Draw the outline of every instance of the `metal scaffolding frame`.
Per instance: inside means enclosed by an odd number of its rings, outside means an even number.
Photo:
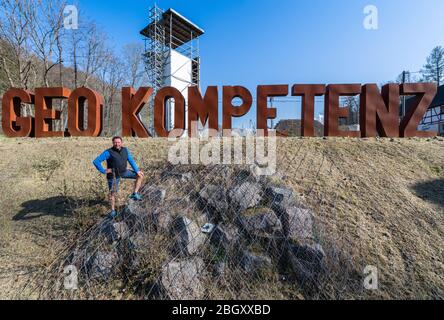
[[[149,24],[140,33],[144,36],[145,46],[144,60],[145,64],[145,69],[148,75],[149,84],[153,89],[153,97],[154,97],[159,90],[166,85],[166,80],[176,76],[173,74],[168,74],[167,67],[172,50],[177,52],[190,59],[192,64],[192,72],[190,86],[200,86],[200,50],[199,37],[204,34],[204,31],[171,8],[165,11],[155,5],[149,9]],[[149,104],[149,115],[148,127],[153,135],[154,134],[153,111],[154,103],[154,99],[152,98]],[[167,108],[166,117],[167,127],[171,120],[171,108]]]

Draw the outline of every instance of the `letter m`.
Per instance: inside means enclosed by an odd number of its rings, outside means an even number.
[[[207,90],[203,99],[199,89],[195,86],[188,88],[189,105],[188,112],[188,119],[189,137],[197,137],[197,129],[198,119],[200,122],[204,127],[207,122],[210,129],[218,130],[218,90],[216,86],[210,86]]]

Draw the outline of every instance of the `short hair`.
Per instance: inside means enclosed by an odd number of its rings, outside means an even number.
[[[123,141],[122,137],[118,136],[116,136],[112,138],[112,140],[113,144],[115,140],[120,139],[122,141]]]

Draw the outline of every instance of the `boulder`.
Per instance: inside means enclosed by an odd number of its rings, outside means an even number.
[[[290,205],[274,205],[273,209],[280,219],[283,229],[284,236],[295,240],[298,242],[306,242],[313,239],[313,216],[310,210]]]
[[[123,221],[128,225],[129,229],[135,232],[144,230],[146,226],[151,215],[150,210],[145,207],[149,206],[146,202],[137,202],[130,200],[127,204],[121,215]]]
[[[118,264],[119,258],[116,250],[109,251],[97,251],[88,261],[87,266],[88,274],[90,279],[99,280],[106,280],[110,278],[114,271],[117,264]]]
[[[159,208],[153,211],[153,222],[157,232],[160,232],[166,234],[170,231],[173,220],[174,220],[171,214],[166,210],[165,209],[167,208]]]
[[[212,185],[208,185],[199,191],[199,196],[203,204],[211,215],[210,220],[214,220],[217,221],[221,219],[228,219],[229,204],[225,193],[225,189],[221,186]]]
[[[173,221],[172,230],[172,235],[174,238],[175,246],[174,251],[186,256],[192,255],[198,252],[201,246],[203,245],[207,238],[202,232],[201,229],[197,223],[185,217],[178,217]]]
[[[227,269],[227,267],[226,262],[216,262],[213,267],[213,276],[217,278],[221,278],[225,276]]]
[[[320,276],[325,272],[325,254],[321,245],[316,244],[314,245],[305,245],[301,246],[297,245],[290,245],[288,249],[288,261],[291,271],[299,283],[303,285],[313,286],[318,284],[320,280]]]
[[[283,229],[282,224],[280,220],[274,212],[274,211],[268,208],[263,208],[261,209],[255,210],[254,214],[250,216],[244,216],[240,217],[241,224],[244,231],[252,237],[278,237],[282,236]]]
[[[166,190],[161,188],[162,187],[154,186],[149,186],[148,188],[144,189],[142,193],[143,199],[144,202],[157,203],[164,201],[164,200],[166,196]]]
[[[259,205],[262,200],[262,188],[260,184],[256,183],[249,182],[245,182],[236,186],[229,191],[229,196],[233,205],[236,210],[241,211],[238,213],[241,213],[248,209]]]
[[[240,266],[242,270],[249,274],[251,274],[255,276],[259,275],[261,271],[268,269],[272,266],[272,262],[270,258],[266,256],[260,255],[255,255],[248,251],[244,251],[240,260]]]
[[[130,231],[128,227],[125,222],[117,222],[112,224],[113,228],[118,240],[120,240],[128,238],[130,234]]]
[[[199,300],[204,298],[205,291],[202,282],[202,278],[205,274],[205,265],[203,260],[199,258],[195,258],[191,260],[182,260],[172,261],[162,267],[161,282],[161,287],[168,298],[172,300]]]
[[[161,179],[164,181],[170,179],[175,179],[179,181],[179,182],[186,183],[190,182],[192,180],[192,176],[191,172],[183,172],[169,171],[165,171],[161,173]]]
[[[238,232],[237,228],[230,225],[218,225],[212,232],[210,237],[210,241],[213,246],[217,248],[223,248],[227,252],[239,245],[239,240],[240,236]]]
[[[289,204],[295,201],[293,191],[287,188],[274,186],[270,186],[265,189],[265,197],[268,203],[269,203],[273,206],[278,205]]]
[[[130,233],[130,231],[126,223],[124,222],[112,222],[114,221],[106,217],[98,226],[99,234],[103,235],[107,240],[108,243],[111,244],[117,241],[119,241],[128,237]]]
[[[122,250],[121,254],[124,258],[123,265],[127,268],[131,270],[138,270],[141,266],[143,262],[147,257],[148,251],[149,253],[150,239],[147,233],[142,232],[138,232],[131,236],[125,244],[125,249],[127,250]]]

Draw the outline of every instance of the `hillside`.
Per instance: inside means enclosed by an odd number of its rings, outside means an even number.
[[[306,139],[288,138],[278,140],[277,168],[280,180],[297,195],[301,202],[313,212],[318,226],[317,237],[324,248],[331,264],[339,269],[329,275],[321,294],[313,296],[320,299],[339,298],[380,298],[387,299],[410,298],[431,299],[444,298],[444,257],[443,253],[444,233],[444,138],[428,139],[397,139],[365,140],[333,138],[326,139],[318,138]],[[0,190],[0,298],[35,298],[35,293],[27,285],[45,267],[49,266],[77,237],[107,214],[106,181],[92,168],[91,160],[110,145],[109,139],[57,139],[45,140],[23,139],[6,139],[0,137]],[[168,141],[156,139],[128,139],[126,143],[139,165],[147,174],[149,180],[166,161],[168,154]],[[379,291],[367,291],[356,287],[356,279],[361,279],[364,268],[369,265],[377,266],[379,275]],[[279,289],[279,293],[264,290],[255,292],[258,298],[313,298],[299,288],[285,286]],[[117,287],[102,298],[132,298],[132,294]],[[127,196],[130,191],[130,183],[125,182],[121,196]]]

